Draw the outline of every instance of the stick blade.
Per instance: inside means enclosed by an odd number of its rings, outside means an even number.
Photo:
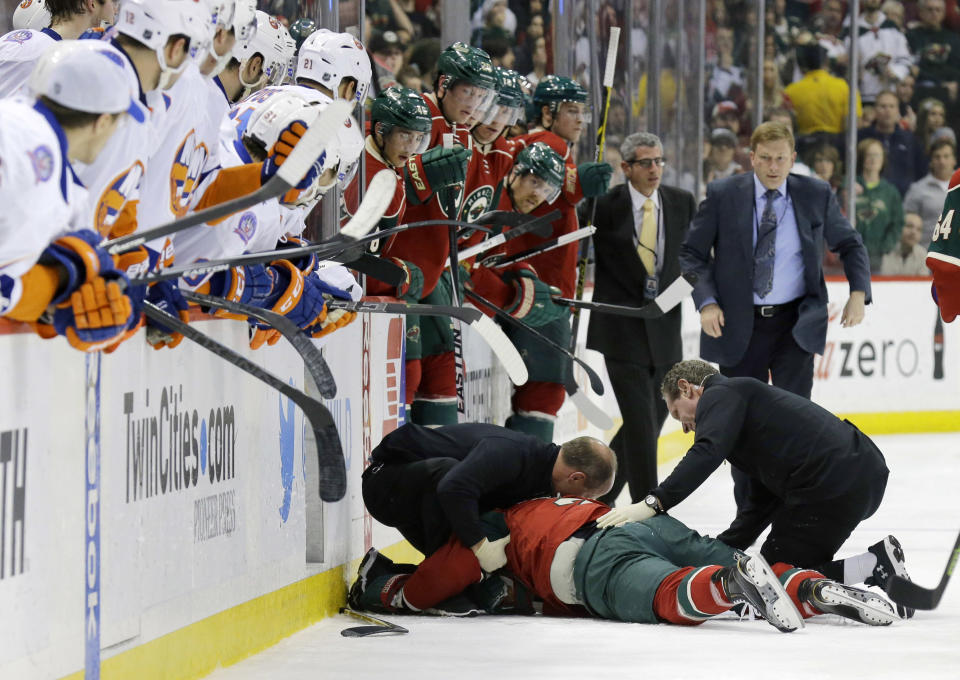
[[[365,626],[358,626],[346,628],[341,631],[341,636],[346,637],[368,637],[377,635],[381,636],[388,635],[400,635],[408,633],[408,629],[398,626],[392,625],[387,627],[375,625],[367,625]]]
[[[602,430],[606,431],[614,428],[614,422],[610,417],[599,405],[595,403],[581,390],[571,376],[565,384],[566,391],[577,409],[590,422]]]
[[[317,451],[317,456],[319,471],[319,495],[322,501],[331,503],[340,501],[345,495],[347,486],[347,476],[344,456],[338,431],[334,423],[330,422],[313,428]]]
[[[900,605],[914,609],[925,610],[935,609],[938,605],[943,593],[943,588],[927,589],[907,579],[895,575],[890,578],[886,591],[891,600]]]
[[[480,335],[492,350],[506,370],[511,382],[518,386],[526,383],[528,379],[528,371],[522,357],[516,348],[503,331],[493,320],[485,315],[481,315],[477,320],[470,322],[470,326]]]

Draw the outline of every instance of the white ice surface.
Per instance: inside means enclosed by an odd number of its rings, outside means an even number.
[[[210,680],[308,680],[331,678],[497,680],[526,680],[568,678],[676,680],[697,677],[711,680],[756,678],[817,680],[865,678],[960,680],[960,583],[951,582],[938,608],[886,627],[870,627],[824,616],[808,620],[805,630],[782,635],[763,621],[714,620],[697,627],[632,624],[608,621],[538,617],[482,617],[467,619],[396,617],[396,621],[410,630],[408,635],[360,638],[341,638],[340,629],[362,623],[344,615],[327,619],[238,664],[209,675]],[[890,532],[902,541],[912,579],[929,588],[937,584],[960,525],[960,434],[877,437],[876,442],[885,453],[891,473],[884,501],[877,513],[860,525],[837,555],[841,557],[861,551]],[[732,483],[725,465],[699,490],[671,513],[702,533],[717,535],[733,516]]]

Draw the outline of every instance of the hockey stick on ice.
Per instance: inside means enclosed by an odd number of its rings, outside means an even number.
[[[342,630],[341,635],[345,637],[365,637],[375,635],[386,635],[405,634],[409,632],[408,629],[393,623],[345,607],[340,609],[340,613],[349,615],[362,621],[374,624],[370,625],[350,627]]]
[[[337,388],[329,367],[320,351],[310,338],[302,332],[298,326],[283,316],[273,311],[187,290],[180,291],[184,298],[202,305],[223,309],[235,314],[250,316],[270,325],[288,340],[301,356],[316,385],[321,396],[327,399],[335,398]]]
[[[290,385],[249,360],[188,324],[165,312],[149,302],[145,302],[143,310],[148,317],[177,332],[285,395],[298,405],[310,423],[315,436],[320,474],[319,493],[321,499],[326,502],[335,502],[342,499],[346,491],[346,470],[344,457],[336,425],[329,411],[323,404]]]
[[[222,218],[246,208],[282,195],[293,188],[303,179],[352,111],[353,103],[336,99],[325,108],[299,141],[272,178],[252,193],[190,214],[166,224],[107,241],[102,246],[112,255],[130,251],[151,240],[201,224]],[[390,179],[395,186],[395,178]]]
[[[566,356],[584,368],[588,376],[592,389],[598,394],[603,395],[604,387],[601,379],[591,367],[571,352],[543,334],[522,321],[513,317],[507,312],[473,291],[467,289],[466,294],[475,299],[484,306],[495,312],[498,317],[527,332],[562,355]]]
[[[500,233],[464,250],[459,253],[459,261],[463,261],[469,258],[482,253],[531,232],[545,238],[552,232],[552,222],[560,217],[560,210],[554,210],[549,214],[539,217]]]
[[[527,370],[522,358],[513,344],[498,325],[477,308],[470,306],[463,307],[409,303],[402,301],[394,302],[350,301],[333,299],[327,302],[328,309],[343,309],[360,313],[386,313],[408,315],[435,316],[443,316],[455,318],[468,324],[477,332],[497,357],[506,370],[509,378],[516,385],[525,384],[528,378]]]
[[[482,263],[486,266],[501,267],[521,261],[593,235],[597,228],[593,226],[587,226],[542,243],[535,247],[504,257],[497,255],[493,255]]]
[[[579,412],[590,422],[599,428],[605,431],[613,428],[614,422],[602,407],[592,401],[589,397],[578,385],[572,374],[567,376],[564,385],[565,391]]]
[[[925,588],[900,576],[892,575],[887,585],[886,591],[892,601],[900,605],[914,609],[927,610],[935,609],[939,603],[955,567],[960,559],[960,534],[958,534],[952,551],[938,585],[934,588]]]

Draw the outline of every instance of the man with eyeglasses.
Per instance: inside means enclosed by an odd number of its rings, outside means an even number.
[[[844,328],[859,324],[864,318],[864,305],[870,302],[870,271],[868,255],[859,234],[848,224],[826,182],[789,173],[796,157],[792,132],[784,123],[766,122],[757,127],[751,138],[751,172],[712,182],[680,249],[680,262],[683,272],[697,277],[693,297],[701,318],[700,355],[704,360],[718,363],[722,374],[729,377],[754,377],[809,399],[813,381],[813,355],[824,351],[828,321],[827,294],[822,267],[824,241],[841,259],[851,293],[839,321]],[[734,473],[736,499],[741,509],[748,493],[748,477]],[[746,548],[734,535],[722,539],[734,547]]]
[[[625,182],[597,200],[594,242],[596,261],[594,301],[636,307],[648,302],[680,276],[679,249],[696,209],[694,198],[688,191],[661,185],[665,162],[661,140],[649,132],[629,134],[620,147]],[[638,501],[657,485],[657,439],[668,414],[659,387],[668,369],[682,358],[681,309],[677,307],[659,319],[644,319],[591,313],[586,346],[602,353],[624,423],[610,443],[618,458],[618,471],[613,488],[602,501],[612,505],[626,483],[633,503]]]

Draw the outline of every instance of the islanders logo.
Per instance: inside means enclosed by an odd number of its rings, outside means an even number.
[[[136,193],[140,186],[145,168],[139,160],[111,180],[104,191],[96,205],[94,220],[95,229],[103,236],[120,236],[120,233],[112,234],[115,225],[130,197]]]
[[[248,211],[241,215],[237,225],[233,232],[238,235],[245,245],[249,243],[255,232],[257,227],[257,218],[254,212]]]
[[[35,184],[48,181],[53,173],[55,163],[53,155],[50,149],[45,144],[37,147],[32,151],[27,152],[31,162],[35,176]]]
[[[203,142],[198,142],[195,130],[191,130],[180,144],[175,155],[170,174],[170,211],[178,218],[182,217],[188,212],[193,192],[196,187],[208,155],[208,149]]]
[[[10,42],[14,42],[21,45],[25,42],[33,37],[33,33],[29,30],[19,30],[12,33],[6,37],[5,41]]]

